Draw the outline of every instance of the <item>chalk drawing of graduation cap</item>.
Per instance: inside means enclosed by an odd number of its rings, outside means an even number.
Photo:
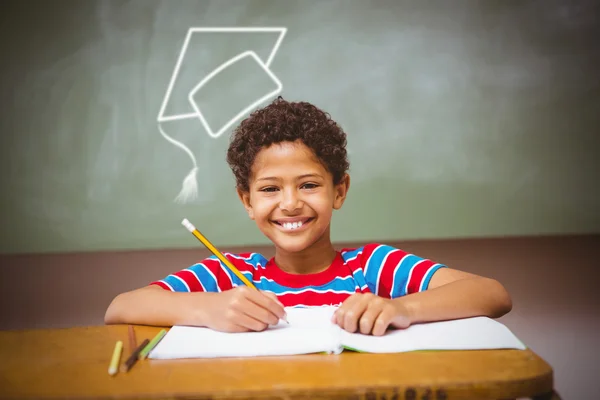
[[[198,27],[189,29],[180,52],[157,118],[158,127],[161,134],[167,141],[180,148],[189,156],[193,164],[193,168],[183,180],[182,189],[174,201],[180,203],[186,203],[197,198],[198,193],[197,174],[198,168],[196,158],[191,150],[184,144],[165,133],[161,123],[189,119],[197,119],[202,125],[207,134],[211,137],[216,139],[247,114],[262,103],[279,94],[284,86],[269,68],[287,31],[286,27]],[[194,36],[203,33],[242,33],[246,34],[259,33],[278,33],[277,38],[266,60],[260,58],[254,50],[243,51],[223,62],[203,77],[199,81],[187,94],[187,101],[190,107],[187,112],[173,113],[166,115],[167,106],[172,99],[172,94],[174,86],[178,80],[182,66],[185,62],[190,42]],[[268,78],[273,84],[273,88],[255,99],[226,121],[218,126],[211,126],[205,112],[196,99],[197,95],[218,75],[226,72],[242,61],[251,61],[264,72],[264,76]]]

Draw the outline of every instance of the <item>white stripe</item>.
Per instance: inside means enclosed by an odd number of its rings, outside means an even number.
[[[355,284],[358,285],[360,280],[362,279],[362,281],[365,282],[363,286],[360,287],[361,290],[368,286],[366,279],[364,275],[364,271],[360,268],[359,268],[352,272],[352,276],[354,279]],[[360,279],[356,277],[360,277],[361,279]]]
[[[345,259],[345,263],[347,263],[354,260],[355,259],[360,255],[362,255],[363,251],[364,250],[360,250],[358,253],[351,258]],[[350,252],[351,251],[347,251],[342,253],[342,256]]]
[[[236,276],[239,279],[229,268],[221,263],[221,269],[226,273],[230,280],[232,285],[232,288],[240,285],[239,283],[234,282],[234,278],[232,277]],[[253,282],[254,283],[259,283],[259,281],[254,280],[252,277],[252,271],[242,271],[238,270],[241,274],[245,276],[248,280]],[[249,274],[251,276],[246,276],[245,274]],[[242,282],[241,285],[244,285]]]
[[[199,263],[195,265],[201,265],[212,278],[214,279],[216,288],[218,292],[221,292],[221,287],[220,289],[218,281],[216,277],[208,267],[203,263]],[[219,265],[222,265],[220,261],[218,259],[215,261],[219,262]]]
[[[236,287],[236,284],[234,284],[232,273],[227,266],[226,266],[221,262],[218,260],[216,261],[218,261],[221,268],[226,274],[229,278],[231,282],[232,286],[232,287]],[[219,286],[218,281],[216,281],[217,283],[217,287]]]
[[[337,304],[329,304],[317,305],[313,305],[297,304],[293,306],[288,306],[285,308],[316,308],[329,307],[333,306],[336,307],[342,304],[341,302]]]
[[[401,258],[397,265],[394,269],[392,277],[392,284],[390,290],[389,297],[392,298],[392,293],[395,287],[395,281],[396,275],[398,268],[400,268],[402,264],[407,257],[413,255],[411,254],[405,254],[405,256]]]
[[[247,261],[252,259],[254,255],[257,255],[257,253],[251,253],[249,257],[245,258],[235,254],[225,253],[233,258],[244,261],[244,263],[251,267],[255,270],[258,268],[249,262]],[[257,266],[263,269],[266,267],[259,262],[258,261]],[[259,253],[258,255],[262,257]]]
[[[364,271],[365,279],[366,281],[366,275],[369,273],[367,273],[373,259],[373,256],[378,249],[384,246],[385,245],[380,245],[376,247],[371,254],[365,266]]]
[[[263,276],[261,276],[257,278],[259,279],[252,279],[252,282],[256,283],[260,283],[264,280],[268,282],[275,283],[277,283],[272,279],[270,279]]]
[[[419,292],[423,291],[424,288],[423,287],[424,282],[426,281],[428,276],[432,270],[434,268],[441,264],[437,263],[435,264],[434,264],[428,269],[424,275],[419,287]]]
[[[408,275],[408,277],[405,288],[404,292],[407,294],[408,294],[408,286],[409,286],[413,271],[419,264],[425,261],[428,261],[425,259],[421,259],[420,261],[416,263],[412,266],[410,271]]]
[[[200,279],[196,274],[191,268],[187,268],[183,270],[185,270],[191,272],[196,278],[198,282],[202,288],[203,291],[206,292],[206,289],[202,283]]]
[[[400,251],[401,250],[397,249],[391,251],[382,259],[381,266],[378,272],[376,280],[376,289],[375,294],[378,295],[379,295],[379,290],[380,278],[383,268],[384,270],[385,263],[389,256],[395,252]]]
[[[256,283],[260,283],[264,280],[270,283],[275,283],[280,286],[284,286],[274,280],[268,278],[264,276],[261,276],[257,279],[253,279],[252,282]],[[349,276],[343,277],[337,276],[333,278],[334,279],[327,284],[330,284],[335,281],[342,282],[344,282],[348,280],[353,280],[353,276],[351,275],[347,275]],[[355,271],[360,273],[360,270]],[[250,273],[249,270],[248,273]]]
[[[189,293],[190,291],[190,289],[188,285],[185,281],[186,280],[184,280],[178,276],[173,274],[169,275],[177,279],[182,282],[185,287],[186,288]]]
[[[346,290],[334,290],[330,289],[322,290],[307,288],[300,291],[287,291],[279,293],[274,292],[277,296],[289,294],[302,294],[308,292],[312,292],[320,294],[328,293],[339,294],[354,294],[355,292],[356,291]]]
[[[164,280],[160,280],[160,282],[164,283],[171,291],[174,291],[173,287]]]

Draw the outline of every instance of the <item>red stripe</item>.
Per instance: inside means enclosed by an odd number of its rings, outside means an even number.
[[[361,264],[364,267],[371,256],[376,249],[382,245],[375,243],[372,244],[369,244],[364,246],[363,248]]]
[[[221,291],[230,290],[233,286],[232,281],[228,274],[222,269],[220,260],[216,259],[207,259],[202,261],[202,264],[211,272],[212,272],[216,279],[217,285]],[[229,259],[235,267],[239,269],[239,261],[234,259]],[[226,269],[228,267],[222,267]]]
[[[435,263],[430,260],[423,260],[416,265],[413,269],[408,286],[407,294],[415,293],[418,292],[422,281],[427,272]]]
[[[350,296],[350,293],[333,293],[329,292],[323,293],[318,293],[310,291],[306,291],[298,294],[286,294],[278,296],[278,298],[286,307],[300,305],[314,306],[331,305],[331,304],[336,305],[340,304]]]
[[[392,286],[393,278],[395,269],[400,261],[407,253],[401,250],[395,250],[391,252],[385,261],[385,264],[380,268],[382,268],[379,279],[379,292],[376,294],[381,297],[387,298],[391,298]]]
[[[361,251],[353,258],[347,261],[342,261],[342,263],[345,267],[349,267],[352,273],[353,273],[362,268],[361,262],[362,258],[362,251]],[[346,253],[350,251],[354,251],[355,249],[346,248],[340,250],[340,254],[342,254]]]
[[[276,282],[280,285],[290,288],[295,288],[299,289],[308,286],[323,286],[328,284],[337,278],[342,278],[351,275],[351,272],[347,265],[346,265],[340,253],[337,253],[329,268],[317,273],[311,274],[290,274],[285,272],[277,266],[273,259],[269,260],[265,269],[260,271],[263,277]]]
[[[155,285],[160,287],[166,290],[171,291],[171,290],[164,282],[160,281],[156,281],[149,284],[151,285]]]
[[[188,286],[191,292],[195,292],[204,291],[204,290],[197,277],[194,273],[188,270],[181,270],[174,274],[183,280]]]
[[[256,268],[247,260],[250,259],[253,253],[242,253],[236,254],[236,257],[229,253],[224,253],[227,259],[228,259],[241,271],[248,271],[253,272]]]

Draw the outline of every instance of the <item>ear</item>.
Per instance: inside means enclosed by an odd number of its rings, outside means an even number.
[[[334,188],[335,194],[333,208],[337,210],[341,208],[347,196],[348,191],[350,186],[350,176],[346,173],[339,183]]]
[[[254,220],[254,215],[252,206],[250,200],[250,193],[241,189],[239,188],[240,187],[236,188],[238,196],[240,199],[250,218],[250,219]]]

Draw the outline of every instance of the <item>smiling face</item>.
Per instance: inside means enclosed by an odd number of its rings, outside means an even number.
[[[302,252],[330,241],[329,231],[333,210],[341,207],[345,199],[349,184],[349,178],[347,174],[338,185],[334,185],[332,176],[318,160],[312,151],[300,141],[279,143],[263,149],[259,152],[253,165],[248,192],[238,190],[239,195],[249,215],[256,223],[261,232],[273,242],[277,250],[292,253]]]

